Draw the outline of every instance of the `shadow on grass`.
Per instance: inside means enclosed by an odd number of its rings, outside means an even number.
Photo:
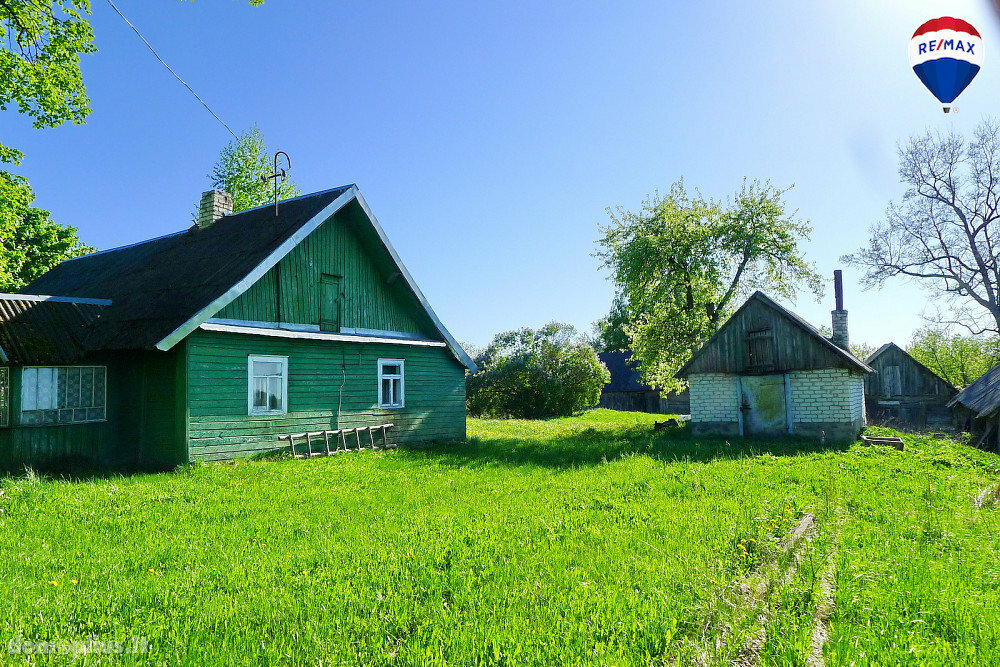
[[[770,439],[756,439],[709,437],[692,438],[685,427],[654,431],[650,428],[604,431],[591,428],[546,439],[474,437],[465,442],[445,443],[423,449],[407,451],[404,455],[416,458],[431,458],[448,465],[461,466],[478,465],[541,466],[555,468],[570,468],[595,465],[629,456],[639,455],[668,460],[686,460],[704,462],[722,459],[738,459],[762,455],[791,456],[833,451],[846,451],[851,443],[821,443],[817,440],[789,437]]]

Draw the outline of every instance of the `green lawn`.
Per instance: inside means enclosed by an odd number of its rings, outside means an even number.
[[[905,435],[908,449],[824,447],[808,442],[692,441],[682,429],[652,432],[653,415],[600,411],[544,422],[470,420],[470,442],[417,450],[357,453],[316,460],[245,461],[193,466],[168,474],[64,480],[25,476],[0,480],[0,600],[0,641],[6,642],[120,641],[145,640],[148,654],[86,657],[76,663],[251,664],[712,664],[739,661],[802,665],[812,651],[831,664],[996,664],[1000,659],[1000,510],[993,498],[1000,479],[1000,457],[947,441]],[[781,544],[793,526],[808,530],[787,552]],[[63,662],[66,656],[14,656],[10,659]]]

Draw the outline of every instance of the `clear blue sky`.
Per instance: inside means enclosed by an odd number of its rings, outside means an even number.
[[[644,196],[681,178],[704,194],[721,198],[736,190],[745,176],[794,186],[787,199],[815,229],[807,254],[828,277],[841,256],[860,245],[890,199],[900,197],[895,150],[898,141],[926,128],[970,130],[1000,97],[1000,29],[988,2],[740,2],[348,3],[295,0],[269,0],[259,9],[240,1],[118,0],[120,7],[177,70],[237,132],[258,122],[271,146],[291,153],[294,178],[305,192],[356,182],[446,326],[461,340],[484,344],[499,330],[560,320],[585,328],[608,310],[613,289],[591,254],[608,206],[638,207]],[[94,110],[86,125],[33,131],[24,117],[0,113],[3,140],[28,154],[22,169],[37,192],[37,205],[51,210],[58,221],[77,226],[84,241],[104,249],[184,229],[219,150],[231,137],[167,72],[103,0],[92,0],[98,53],[84,58],[84,70]],[[987,49],[984,70],[959,100],[960,114],[946,116],[907,66],[907,44],[915,27],[941,14],[966,18],[980,29]],[[872,344],[909,341],[927,297],[911,284],[894,282],[880,292],[862,292],[851,269],[845,272],[852,338]],[[811,322],[828,325],[832,294],[820,305],[804,297],[793,307]]]

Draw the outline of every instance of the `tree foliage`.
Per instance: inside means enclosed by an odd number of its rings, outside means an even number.
[[[553,322],[536,331],[529,328],[500,333],[477,359],[479,371],[469,376],[467,383],[468,408],[471,414],[500,417],[537,418],[566,415],[598,403],[602,387],[610,380],[610,374],[587,343],[583,341],[572,326]]]
[[[33,194],[25,182],[9,175],[0,173],[0,224],[0,291],[13,291],[22,287],[63,260],[93,251],[93,249],[81,243],[75,228],[58,224],[52,221],[48,211],[32,206]]]
[[[901,202],[890,202],[884,219],[873,227],[866,245],[842,260],[865,269],[864,282],[868,287],[880,286],[887,280],[898,277],[914,279],[927,288],[939,308],[929,316],[939,325],[957,325],[974,334],[987,333],[1000,335],[1000,124],[992,120],[984,120],[968,141],[955,132],[945,134],[928,132],[914,137],[899,148],[899,176],[907,188]]]
[[[260,176],[269,176],[274,172],[273,153],[267,147],[262,133],[259,128],[253,127],[228,144],[223,149],[209,177],[214,188],[227,191],[233,196],[233,210],[237,212],[274,202],[274,185],[272,180],[262,181]],[[290,178],[278,180],[278,199],[285,199],[299,195],[301,191]]]
[[[756,181],[748,182],[727,202],[721,203],[688,194],[681,180],[672,186],[667,196],[647,199],[637,213],[621,209],[607,211],[612,222],[604,228],[597,255],[610,271],[627,314],[625,330],[646,382],[664,390],[683,389],[673,375],[745,297],[758,288],[791,300],[803,284],[818,295],[822,293],[822,283],[798,245],[809,237],[810,226],[785,209],[784,190]]]
[[[30,117],[35,128],[55,127],[67,122],[84,123],[91,109],[80,65],[81,56],[95,51],[93,31],[87,18],[90,12],[90,0],[0,0],[0,111],[12,110]],[[80,242],[75,228],[57,224],[51,220],[49,212],[32,206],[34,194],[27,180],[0,168],[0,289],[12,290],[20,287],[62,260],[92,250]],[[19,165],[24,156],[20,150],[4,144],[0,136],[0,165]],[[260,0],[252,0],[250,4],[260,4]]]
[[[89,0],[0,0],[0,76],[0,111],[14,110],[31,118],[34,128],[54,127],[66,122],[83,123],[90,109],[80,69],[80,55],[95,51],[92,31],[85,17],[90,12]],[[18,249],[10,246],[14,233],[13,226],[21,221],[34,196],[26,180],[7,171],[0,170],[0,239],[4,240],[0,252],[0,281],[8,285],[17,283],[11,268],[20,264]],[[0,142],[0,164],[19,165],[23,157],[22,152]]]
[[[611,309],[607,315],[593,323],[593,334],[591,338],[591,344],[597,353],[626,351],[630,349],[630,342],[625,328],[628,322],[627,306],[622,297],[618,295],[613,302]]]
[[[951,332],[947,328],[932,325],[921,328],[916,331],[907,350],[912,356],[954,386],[963,387],[972,383],[1000,361],[1000,338],[992,335],[969,336]]]

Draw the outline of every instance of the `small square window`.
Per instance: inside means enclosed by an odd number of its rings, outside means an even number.
[[[287,414],[287,381],[288,361],[287,357],[258,355],[248,357],[248,414],[252,415],[275,414]]]
[[[378,376],[379,408],[389,409],[403,408],[405,404],[404,395],[405,388],[404,379],[404,361],[395,359],[379,359],[378,364]]]

